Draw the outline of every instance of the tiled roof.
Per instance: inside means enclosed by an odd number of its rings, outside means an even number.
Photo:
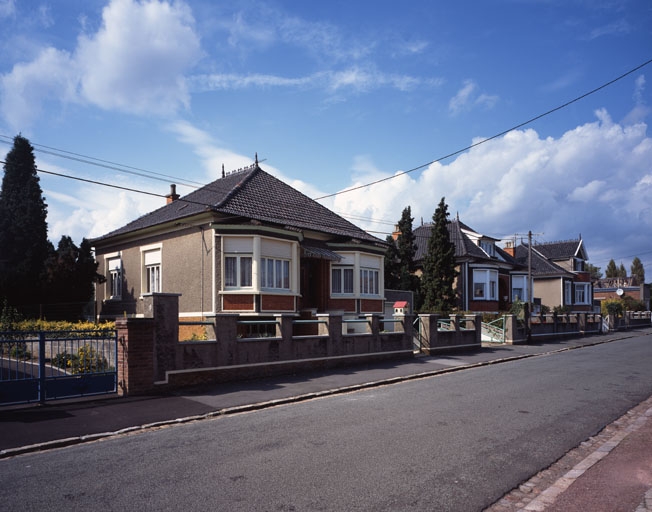
[[[533,249],[531,253],[532,258],[531,262],[532,270],[532,275],[536,277],[556,277],[561,276],[572,277],[572,274],[550,260],[548,259],[538,251],[540,246],[532,245]],[[520,264],[526,267],[528,266],[528,248],[527,244],[521,244],[515,248],[515,258]]]
[[[476,231],[457,219],[449,221],[448,225],[449,237],[455,246],[455,259],[469,259],[495,262],[497,259],[489,256],[462,231]],[[417,250],[415,256],[415,261],[420,262],[425,258],[428,248],[428,241],[434,224],[429,223],[420,226],[413,230],[416,237]],[[496,254],[506,262],[513,265],[518,265],[517,261],[496,245],[495,248]]]
[[[547,258],[553,260],[566,260],[571,259],[577,255],[583,257],[582,250],[582,239],[574,240],[542,243],[533,245],[534,248]]]
[[[227,175],[191,193],[139,218],[116,230],[94,240],[99,241],[166,223],[183,220],[206,211],[211,211],[236,217],[250,219],[289,228],[311,230],[348,239],[356,239],[367,242],[384,244],[383,241],[371,235],[295,189],[264,171],[256,164],[241,170]]]

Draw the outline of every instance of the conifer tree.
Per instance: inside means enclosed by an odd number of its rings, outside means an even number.
[[[644,267],[641,261],[638,257],[635,257],[632,262],[631,267],[631,276],[636,277],[639,285],[645,284],[645,274]]]
[[[418,277],[414,276],[415,266],[414,261],[417,249],[416,236],[413,231],[413,219],[411,215],[411,209],[409,205],[403,210],[401,218],[398,224],[397,252],[399,260],[398,277],[399,281],[398,288],[401,290],[406,290],[415,291],[418,286]]]
[[[0,194],[0,297],[6,298],[10,304],[17,306],[40,303],[43,291],[44,264],[52,248],[47,236],[47,208],[40,185],[33,152],[33,148],[27,139],[19,135],[14,138],[13,146],[5,158],[4,172]]]
[[[448,209],[443,196],[433,216],[433,226],[429,240],[427,253],[424,259],[423,274],[421,281],[421,292],[423,301],[422,312],[440,312],[446,314],[451,312],[456,304],[456,294],[453,286],[457,273],[455,269],[455,245],[451,242],[448,227]]]
[[[386,289],[398,289],[399,283],[399,263],[398,252],[396,242],[392,236],[388,235],[386,239],[387,247],[384,260],[384,283]]]
[[[622,278],[626,278],[627,276],[627,272],[625,267],[623,263],[621,262],[620,266],[618,268],[617,277]]]
[[[611,259],[608,264],[605,270],[605,277],[608,278],[614,278],[618,277],[618,269],[613,259]]]

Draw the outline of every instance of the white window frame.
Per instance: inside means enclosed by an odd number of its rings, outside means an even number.
[[[498,271],[489,269],[473,269],[473,301],[494,301],[498,300]]]
[[[106,283],[106,296],[108,300],[120,300],[122,297],[122,277],[123,273],[122,268],[122,260],[119,253],[109,255],[105,255],[105,261],[107,278]]]
[[[590,290],[590,283],[575,283],[575,304],[580,305],[591,305]]]
[[[564,281],[564,305],[572,305],[573,303],[573,297],[572,282],[568,280]]]
[[[355,294],[354,279],[354,265],[332,265],[331,270],[331,294],[340,296],[343,295],[351,296]]]
[[[224,254],[224,269],[223,273],[224,277],[224,289],[232,290],[241,289],[253,289],[253,254]],[[228,276],[227,272],[229,268],[228,260],[232,260],[235,264],[234,269],[234,275]]]
[[[291,260],[279,258],[261,257],[261,289],[276,290],[284,290],[289,291],[291,288]]]
[[[479,244],[481,249],[491,257],[495,257],[495,246],[494,242],[486,240],[480,240]]]
[[[523,302],[528,302],[528,275],[514,275],[512,276],[511,299],[513,303],[517,299]],[[517,297],[515,293],[516,290],[521,290],[521,294]],[[519,285],[521,286],[514,286]]]
[[[370,268],[360,268],[360,295],[373,295],[375,296],[379,295],[379,273],[378,269]]]
[[[162,292],[163,288],[162,273],[162,244],[153,244],[155,245],[140,247],[142,266],[142,287],[143,293],[149,294]]]

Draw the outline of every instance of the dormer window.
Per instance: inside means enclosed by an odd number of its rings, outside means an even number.
[[[581,272],[585,270],[585,261],[581,259],[577,258],[574,258],[574,271]]]
[[[479,244],[482,250],[486,253],[491,257],[495,257],[495,247],[494,242],[486,240],[480,240]]]

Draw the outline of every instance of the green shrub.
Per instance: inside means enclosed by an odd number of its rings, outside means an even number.
[[[81,374],[103,372],[111,369],[106,358],[89,345],[85,345],[79,348],[77,354],[70,354],[67,352],[58,353],[52,360],[52,364],[60,368],[68,370],[74,374]]]

